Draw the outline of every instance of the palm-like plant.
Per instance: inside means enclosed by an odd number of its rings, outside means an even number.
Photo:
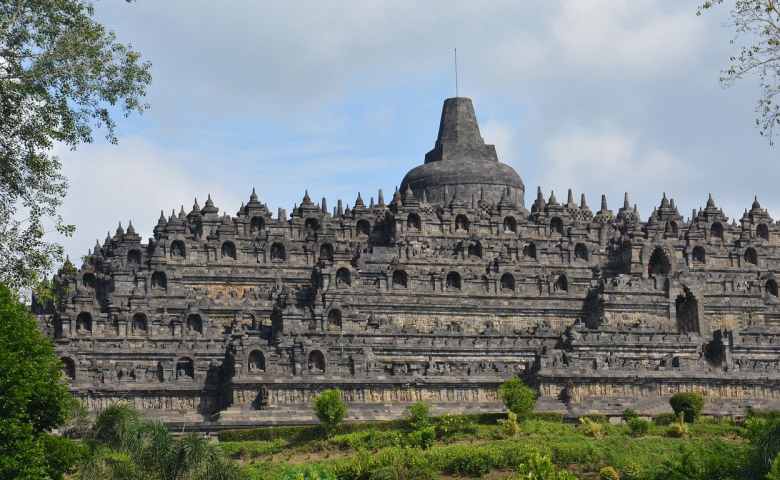
[[[132,408],[120,405],[108,408],[97,417],[89,441],[91,453],[79,470],[79,478],[84,479],[129,480],[236,480],[242,478],[238,466],[226,459],[218,447],[200,435],[190,434],[175,438],[161,422],[143,420]]]

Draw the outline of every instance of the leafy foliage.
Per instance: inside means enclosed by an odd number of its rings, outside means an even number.
[[[580,428],[584,434],[591,437],[598,438],[602,437],[605,433],[604,423],[595,421],[587,417],[580,417],[579,420],[580,424]]]
[[[518,421],[518,416],[514,412],[510,411],[507,414],[507,418],[499,420],[500,423],[503,427],[504,434],[508,437],[513,438],[517,436],[520,432],[520,425]]]
[[[774,461],[780,452],[780,413],[774,412],[767,414],[756,415],[750,414],[745,423],[746,435],[750,442],[752,447],[752,463],[759,472],[764,473],[770,470]]]
[[[238,466],[226,458],[220,448],[196,433],[175,438],[162,423],[143,420],[136,411],[125,405],[111,406],[99,414],[87,440],[90,451],[78,469],[78,479],[131,480],[235,480],[242,478]]]
[[[411,446],[423,449],[424,450],[430,448],[433,444],[436,437],[436,431],[434,426],[430,426],[420,428],[409,433],[407,443]]]
[[[15,289],[35,285],[62,255],[62,247],[44,240],[46,220],[53,219],[58,233],[69,235],[75,228],[65,224],[57,212],[67,189],[67,181],[60,171],[60,161],[50,153],[57,144],[72,148],[93,140],[93,128],[103,128],[110,143],[117,143],[115,115],[144,111],[141,101],[151,80],[149,63],[142,62],[139,54],[130,46],[118,42],[114,34],[95,21],[92,3],[85,0],[32,1],[0,0],[0,281]]]
[[[499,395],[508,410],[514,412],[519,418],[526,418],[532,413],[536,403],[537,396],[537,392],[523,383],[520,379],[515,377],[503,383],[499,388]]]
[[[133,431],[138,425],[140,417],[137,411],[128,405],[123,403],[110,405],[97,416],[89,436],[95,441],[115,449],[120,449],[128,446],[123,442],[127,442],[133,436]]]
[[[669,402],[677,417],[682,415],[684,420],[689,423],[693,423],[700,416],[704,403],[704,399],[701,394],[693,392],[682,392],[674,395],[670,398]]]
[[[617,470],[613,467],[609,466],[605,466],[599,470],[599,480],[620,480],[620,476]]]
[[[62,378],[61,369],[62,365],[49,340],[42,335],[32,317],[6,286],[0,284],[0,478],[28,479],[59,478],[70,468],[71,462],[76,455],[75,446],[67,439],[56,440],[45,433],[65,422],[73,401]]]
[[[407,412],[407,421],[408,425],[411,430],[419,430],[431,426],[430,408],[425,402],[419,401],[408,407]]]
[[[773,461],[770,469],[766,476],[766,480],[780,480],[780,455],[777,455]]]
[[[639,416],[637,412],[632,409],[625,409],[622,414],[622,417],[625,422],[627,422],[634,418],[638,418]]]
[[[446,414],[437,418],[435,423],[437,438],[441,439],[449,437],[457,433],[466,433],[473,434],[476,428],[474,422],[470,419],[464,416]]]
[[[780,4],[775,0],[735,0],[731,10],[732,26],[735,30],[737,37],[743,37],[748,40],[747,44],[741,46],[739,53],[730,58],[730,63],[721,75],[721,82],[728,86],[748,75],[756,75],[760,81],[761,92],[756,108],[756,124],[761,134],[769,138],[770,143],[773,143],[774,129],[780,125],[780,104],[778,100],[780,92]],[[723,0],[707,0],[699,7],[698,14],[725,2]],[[737,43],[735,38],[731,43]]]
[[[649,431],[651,426],[651,422],[647,420],[637,417],[635,417],[630,419],[626,422],[629,430],[630,434],[634,436],[639,436],[646,435]]]
[[[735,450],[734,446],[722,442],[714,441],[708,443],[705,448],[694,448],[690,445],[683,446],[680,455],[665,460],[661,463],[661,467],[651,478],[655,480],[736,480],[760,478],[750,473],[743,451]]]
[[[63,474],[72,471],[83,459],[87,453],[83,445],[70,439],[56,435],[44,434],[40,439],[44,451],[46,456],[47,466],[47,472],[50,478],[58,480],[64,478]]]
[[[671,424],[667,430],[667,435],[671,437],[679,438],[686,437],[689,433],[689,428],[685,421],[682,412],[678,416],[676,421]]]
[[[606,435],[591,437],[575,425],[561,422],[558,416],[547,422],[534,417],[523,421],[520,435],[511,439],[504,439],[503,426],[494,415],[463,416],[447,415],[431,419],[434,426],[447,425],[448,433],[425,450],[414,442],[405,422],[381,422],[369,424],[342,424],[337,431],[354,431],[334,435],[326,440],[314,439],[286,445],[287,459],[272,450],[265,456],[250,456],[252,463],[246,466],[251,479],[268,480],[283,478],[316,478],[310,470],[326,479],[331,474],[340,480],[368,480],[375,478],[426,478],[439,475],[466,476],[488,471],[491,479],[502,471],[512,470],[511,479],[569,480],[577,477],[565,468],[581,473],[583,478],[597,478],[601,468],[608,465],[618,471],[622,480],[716,479],[743,480],[765,478],[750,467],[752,444],[741,437],[747,430],[729,421],[704,421],[683,425],[690,430],[685,438],[669,438],[663,435],[665,429],[652,426],[648,435],[640,437],[629,436],[626,427],[604,423],[602,415],[587,419],[599,425]],[[289,442],[303,437],[290,431]],[[333,448],[338,449],[338,454],[330,456]],[[319,460],[308,457],[315,452]],[[278,428],[267,428],[277,434]],[[234,453],[237,447],[231,444],[230,448]]]
[[[317,396],[314,401],[314,410],[323,427],[327,433],[332,433],[337,426],[342,422],[347,413],[347,407],[342,398],[342,392],[338,389],[326,389]]]
[[[558,469],[553,463],[550,457],[534,451],[525,462],[516,467],[516,474],[509,478],[513,480],[577,480],[574,475],[565,470]]]
[[[362,448],[373,450],[390,447],[398,447],[403,446],[408,443],[403,433],[396,431],[381,431],[374,429],[369,430],[344,434],[334,435],[328,439],[328,442],[342,449],[347,449],[358,450]]]
[[[672,424],[677,418],[675,414],[671,413],[665,413],[657,415],[653,418],[653,424],[660,426],[667,426]]]

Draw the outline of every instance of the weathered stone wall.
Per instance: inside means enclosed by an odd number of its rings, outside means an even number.
[[[324,199],[317,205],[307,195],[291,212],[271,213],[254,192],[235,216],[221,214],[211,199],[190,211],[161,215],[147,244],[128,225],[95,246],[78,269],[65,267],[56,278],[59,298],[55,305],[36,305],[42,328],[53,338],[74,391],[94,410],[123,399],[172,421],[179,418],[236,422],[267,419],[285,422],[308,408],[312,394],[332,386],[342,388],[357,414],[377,419],[383,404],[394,416],[405,403],[421,398],[455,410],[499,408],[494,388],[516,374],[541,388],[541,408],[574,412],[618,413],[629,406],[658,411],[674,391],[704,391],[713,410],[734,413],[751,402],[776,402],[780,389],[773,376],[780,361],[780,304],[776,277],[780,269],[780,228],[756,201],[737,223],[729,221],[711,199],[686,221],[666,196],[644,223],[627,199],[617,213],[609,209],[605,197],[595,213],[583,198],[576,204],[570,191],[565,203],[538,193],[529,211],[525,208],[519,176],[488,195],[459,196],[448,188],[446,201],[428,199],[424,189],[444,188],[463,163],[473,178],[501,177],[483,142],[474,149],[455,147],[426,164],[448,171],[431,176],[418,195],[408,184],[386,203],[381,192],[367,204],[359,194],[351,209],[340,201],[330,212]],[[480,143],[473,133],[441,136]],[[458,155],[473,155],[459,164]]]

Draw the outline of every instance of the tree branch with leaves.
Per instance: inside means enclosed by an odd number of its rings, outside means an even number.
[[[761,93],[756,106],[756,125],[762,135],[769,139],[770,144],[774,144],[775,129],[780,127],[780,106],[777,101],[780,97],[780,5],[777,0],[735,0],[731,13],[731,23],[737,35],[732,40],[733,45],[743,38],[748,42],[740,47],[739,53],[729,58],[729,65],[722,72],[721,81],[726,87],[748,75],[756,75],[760,81]],[[701,15],[705,11],[724,3],[724,0],[708,0],[699,7],[697,14]]]
[[[151,80],[151,67],[132,46],[118,41],[115,34],[96,21],[94,7],[90,2],[81,0],[0,0],[0,281],[17,290],[35,286],[62,258],[63,248],[47,239],[45,227],[50,224],[60,235],[71,235],[75,228],[65,223],[58,212],[68,188],[67,179],[62,175],[60,161],[51,153],[58,144],[75,150],[80,144],[92,142],[94,129],[104,130],[107,141],[117,143],[116,116],[142,112],[149,107],[143,101]]]

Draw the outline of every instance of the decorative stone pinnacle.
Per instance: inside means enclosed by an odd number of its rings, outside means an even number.
[[[711,209],[716,208],[716,206],[713,197],[711,193],[709,193],[708,196],[708,198],[706,206],[707,209]]]

